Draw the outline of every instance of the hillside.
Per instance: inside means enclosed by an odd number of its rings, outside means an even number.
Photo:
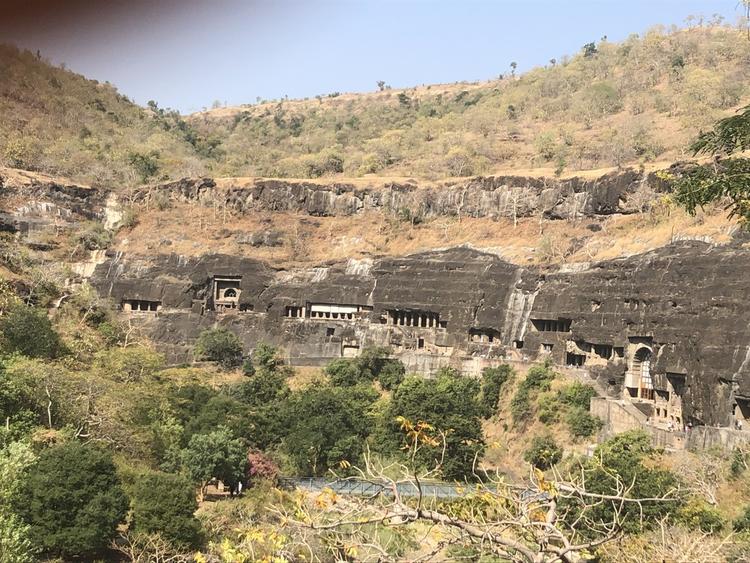
[[[750,95],[750,43],[734,28],[715,26],[680,30],[653,29],[641,37],[634,35],[622,43],[601,42],[589,45],[581,52],[519,76],[509,75],[484,83],[423,86],[406,90],[384,90],[368,94],[332,94],[302,101],[278,100],[240,107],[214,109],[190,116],[188,121],[202,132],[222,138],[226,155],[215,169],[215,175],[310,177],[335,174],[354,176],[368,174],[430,178],[494,173],[500,171],[546,167],[549,173],[685,158],[685,145],[700,130],[737,108]]]
[[[178,114],[153,108],[145,109],[130,101],[110,84],[89,80],[68,70],[52,66],[38,55],[0,44],[0,161],[9,166],[61,175],[87,183],[109,186],[140,183],[146,180],[201,173],[205,166],[202,160],[210,160],[210,145],[191,130]]]
[[[531,175],[533,170],[548,175],[685,158],[685,145],[699,131],[746,102],[750,94],[750,43],[734,28],[716,25],[683,30],[654,29],[642,36],[634,35],[622,43],[597,42],[574,56],[551,61],[546,67],[481,83],[459,83],[394,90],[383,84],[382,91],[366,94],[330,94],[307,100],[262,101],[254,105],[219,108],[184,117],[150,103],[148,108],[139,107],[112,87],[50,65],[40,55],[7,46],[0,47],[0,164],[70,177],[76,181],[110,188],[197,175],[285,177],[289,178],[378,176],[435,179],[510,171]]]

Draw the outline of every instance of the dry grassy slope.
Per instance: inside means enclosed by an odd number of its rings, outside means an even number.
[[[194,204],[177,203],[165,210],[154,209],[140,214],[138,224],[131,230],[120,231],[115,242],[116,249],[139,253],[174,252],[189,256],[218,252],[259,258],[279,267],[309,266],[331,260],[405,254],[444,247],[466,244],[491,252],[517,264],[568,264],[602,260],[642,252],[665,245],[677,238],[699,238],[719,243],[727,242],[734,226],[720,209],[712,209],[692,217],[673,207],[660,208],[648,213],[577,221],[546,221],[541,223],[535,218],[521,219],[515,227],[510,219],[439,218],[415,226],[377,212],[366,212],[353,217],[313,217],[289,213],[259,212],[242,215],[232,215]],[[277,247],[253,246],[237,243],[237,235],[268,229],[282,230],[285,234],[284,244]],[[601,230],[590,229],[596,223]]]
[[[138,107],[112,87],[50,65],[33,54],[0,44],[0,164],[64,175],[83,183],[116,187],[138,183],[144,171],[131,161],[135,153],[152,158],[155,167],[147,180],[171,179],[189,175],[298,177],[325,176],[359,177],[365,175],[439,180],[443,178],[511,170],[523,174],[576,171],[659,160],[670,161],[685,157],[685,146],[698,130],[750,100],[750,42],[734,28],[714,26],[683,30],[656,29],[618,44],[599,42],[595,56],[577,55],[518,76],[485,82],[422,86],[405,90],[388,90],[367,94],[345,94],[309,100],[275,102],[203,112],[182,119],[179,114]]]
[[[205,168],[192,145],[186,141],[185,134],[177,128],[175,115],[160,116],[137,105],[121,94],[112,85],[91,80],[63,68],[54,67],[31,52],[0,44],[0,164],[67,176],[79,182],[110,186],[139,182],[139,173],[129,162],[134,153],[148,154],[157,151],[155,177],[170,177],[202,172]]]
[[[216,175],[307,177],[336,169],[332,154],[342,158],[343,175],[354,176],[369,173],[390,176],[430,178],[542,167],[551,172],[562,165],[565,170],[589,169],[654,160],[673,161],[686,156],[685,147],[696,132],[750,100],[750,42],[734,28],[704,27],[687,30],[654,30],[619,44],[599,43],[597,53],[589,58],[580,54],[549,67],[535,69],[519,77],[474,84],[438,85],[363,94],[348,94],[309,100],[281,101],[212,110],[190,116],[189,121],[199,129],[222,137],[226,156],[215,167]]]

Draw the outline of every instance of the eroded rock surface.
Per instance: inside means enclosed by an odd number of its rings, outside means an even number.
[[[651,407],[680,420],[728,426],[736,405],[750,397],[750,289],[747,285],[750,253],[740,242],[720,247],[687,240],[641,255],[599,263],[576,271],[525,269],[492,255],[463,247],[392,258],[338,262],[304,270],[278,271],[257,260],[220,255],[189,259],[173,255],[146,257],[113,255],[97,268],[91,281],[100,292],[120,304],[173,361],[188,361],[194,341],[203,329],[217,325],[227,326],[241,337],[248,351],[261,340],[281,346],[292,363],[318,365],[337,357],[355,355],[365,346],[390,346],[412,370],[428,373],[447,364],[472,372],[501,358],[551,358],[558,363],[587,368],[611,388],[634,393],[635,400],[649,399]]]
[[[178,200],[198,202],[221,208],[226,207],[242,213],[256,210],[300,212],[315,216],[347,216],[374,209],[397,213],[408,212],[412,217],[459,216],[505,218],[539,216],[550,219],[564,219],[639,212],[648,206],[655,193],[664,190],[663,182],[655,175],[629,171],[608,174],[593,180],[574,178],[562,180],[515,176],[491,176],[444,183],[434,187],[421,187],[416,182],[394,183],[361,187],[346,183],[334,182],[327,184],[303,181],[259,179],[248,185],[233,185],[230,179],[227,186],[220,189],[212,178],[188,179],[142,189],[138,195],[143,199],[160,192]]]
[[[25,235],[29,235],[52,226],[71,226],[78,222],[103,218],[108,192],[85,186],[78,185],[42,175],[10,169],[1,169],[0,174],[0,210],[0,230]]]

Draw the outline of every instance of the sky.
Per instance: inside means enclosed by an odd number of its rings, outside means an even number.
[[[719,14],[732,23],[741,15],[737,0],[278,0],[0,0],[0,41],[37,51],[56,64],[65,63],[69,68],[88,77],[116,85],[121,92],[142,105],[151,99],[187,114],[211,106],[214,101],[235,105],[263,99],[300,98],[335,92],[363,92],[375,90],[378,79],[396,88],[425,84],[489,79],[508,72],[511,61],[518,63],[517,73],[579,51],[583,44],[605,37],[615,42],[656,25],[684,25],[686,16]]]

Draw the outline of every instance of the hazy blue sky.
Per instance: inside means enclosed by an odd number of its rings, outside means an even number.
[[[605,36],[616,41],[657,24],[682,24],[689,14],[720,14],[733,23],[738,16],[737,0],[500,0],[493,1],[297,0],[258,1],[224,0],[182,0],[71,2],[55,0],[48,3],[19,2],[18,19],[0,17],[0,41],[9,41],[34,50],[89,77],[112,82],[120,91],[142,104],[150,99],[185,112],[196,111],[218,99],[235,105],[261,98],[306,97],[324,93],[374,90],[380,78],[395,87],[462,80],[486,79],[508,71],[510,61],[517,61],[519,72],[578,51],[583,44]]]

